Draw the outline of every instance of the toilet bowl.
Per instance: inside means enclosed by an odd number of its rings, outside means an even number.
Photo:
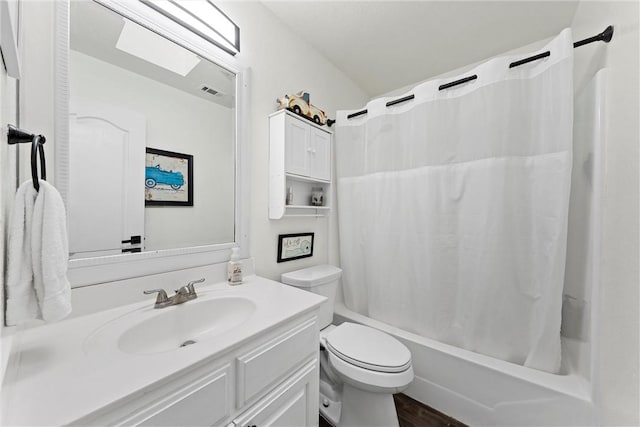
[[[324,303],[320,310],[319,321],[321,329],[320,336],[320,412],[330,423],[338,427],[365,426],[399,426],[392,394],[400,392],[407,388],[414,377],[410,352],[405,346],[392,336],[367,326],[346,322],[339,325],[332,325],[333,305],[337,284],[342,270],[334,266],[322,265],[282,274],[281,279],[283,283],[301,288],[327,297],[328,301]]]

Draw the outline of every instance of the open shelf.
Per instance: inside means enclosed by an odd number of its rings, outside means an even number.
[[[293,174],[285,173],[285,176],[287,180],[316,183],[323,183],[330,184],[330,180],[322,180]]]
[[[321,206],[301,205],[286,205],[285,207],[289,209],[303,209],[322,210],[330,210],[330,206]]]
[[[283,217],[323,217],[327,215],[330,210],[330,206],[322,206],[290,205],[286,205]]]

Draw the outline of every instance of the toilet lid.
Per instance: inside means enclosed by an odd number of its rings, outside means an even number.
[[[327,348],[338,357],[347,362],[366,369],[389,373],[406,371],[411,364],[411,354],[407,347],[393,337],[376,329],[366,326],[345,322],[334,329],[326,336]]]

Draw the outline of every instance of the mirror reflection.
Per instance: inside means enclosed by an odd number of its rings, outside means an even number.
[[[236,75],[94,2],[71,2],[70,49],[69,57],[70,119],[69,188],[68,201],[70,258],[74,259],[125,253],[200,246],[234,241],[235,114]]]

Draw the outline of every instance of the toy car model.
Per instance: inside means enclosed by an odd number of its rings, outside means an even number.
[[[314,106],[310,102],[310,94],[305,91],[301,91],[296,94],[290,95],[286,95],[282,98],[278,99],[279,108],[286,108],[293,111],[294,113],[305,116],[315,122],[316,124],[323,125],[327,123],[327,118],[325,112]]]
[[[154,188],[158,184],[163,184],[170,185],[172,189],[177,190],[181,188],[184,184],[184,178],[182,172],[177,172],[162,170],[159,165],[151,167],[147,166],[145,169],[145,186],[149,188]]]

